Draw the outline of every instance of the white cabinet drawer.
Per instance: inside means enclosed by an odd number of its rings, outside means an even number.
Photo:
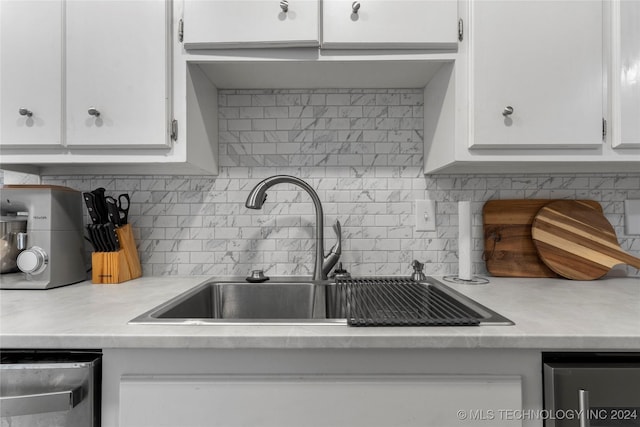
[[[319,16],[320,4],[318,0],[185,0],[184,9],[184,48],[189,49],[206,49],[268,47],[299,47],[319,45]]]

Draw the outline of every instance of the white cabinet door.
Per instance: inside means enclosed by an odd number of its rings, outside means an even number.
[[[377,376],[287,375],[176,376],[156,375],[152,376],[124,376],[120,384],[120,427],[145,427],[170,426],[193,427],[209,426],[296,427],[333,427],[337,426],[364,427],[436,426],[440,427],[486,425],[499,426],[522,426],[521,418],[503,416],[497,411],[522,411],[522,384],[520,376],[476,376],[384,375]]]
[[[298,47],[319,45],[319,20],[320,0],[184,0],[184,45],[185,49],[272,47]]]
[[[620,56],[614,55],[614,64],[613,79],[618,79],[618,83],[614,81],[612,90],[618,91],[619,99],[614,107],[619,109],[619,123],[616,123],[620,137],[614,136],[613,146],[622,148],[633,147],[640,147],[640,2],[636,0],[622,0],[613,4],[619,6],[619,10],[615,11],[619,20],[619,47],[614,45],[614,52]]]
[[[61,144],[62,76],[63,8],[62,1],[47,0],[43,1],[1,0],[0,8],[0,146],[48,146]]]
[[[348,0],[323,0],[323,27],[322,48],[435,48],[453,49],[457,46],[457,34],[458,8],[456,0],[364,0],[358,1]]]
[[[469,115],[471,123],[470,148],[541,148],[598,147],[603,145],[602,126],[604,102],[603,61],[603,5],[601,1],[584,0],[554,1],[472,1],[470,5],[470,86],[471,97]]]
[[[168,10],[166,1],[148,0],[127,1],[117,0],[98,0],[94,1],[67,1],[66,6],[66,79],[67,99],[66,106],[67,146],[92,146],[165,147],[169,144],[168,131],[168,67],[167,16]],[[88,111],[92,108],[96,110],[92,116]]]

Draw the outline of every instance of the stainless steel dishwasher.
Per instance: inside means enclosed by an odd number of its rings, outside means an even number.
[[[0,350],[0,404],[1,426],[21,427],[25,426],[34,427],[100,427],[101,356],[101,352],[87,351]]]
[[[640,353],[635,352],[623,353],[599,353],[544,353],[543,359],[544,402],[546,412],[543,417],[546,427],[603,427],[607,426],[640,427]]]

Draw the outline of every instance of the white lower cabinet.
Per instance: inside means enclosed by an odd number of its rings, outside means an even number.
[[[317,427],[388,427],[510,426],[542,427],[542,420],[522,414],[542,409],[542,384],[539,352],[531,350],[476,349],[135,349],[104,350],[102,427],[203,427],[220,426],[283,427],[294,426]]]
[[[174,426],[189,427],[212,426],[292,427],[296,426],[317,427],[347,426],[352,427],[449,426],[474,425],[466,417],[489,419],[491,412],[501,408],[508,408],[515,411],[522,409],[520,377],[480,376],[379,375],[361,376],[350,375],[246,376],[196,376],[187,377],[159,376],[124,376],[120,386],[120,427],[141,427]],[[521,425],[514,419],[494,419],[491,425],[508,426]]]

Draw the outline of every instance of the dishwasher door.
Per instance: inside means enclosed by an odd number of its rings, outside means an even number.
[[[575,358],[571,360],[556,359],[543,364],[545,409],[549,411],[545,418],[545,427],[607,427],[611,426],[624,427],[640,427],[640,353],[627,353],[629,354],[596,356],[592,358]]]
[[[100,427],[101,353],[91,351],[46,351],[2,350],[0,369],[0,426],[5,427]]]

